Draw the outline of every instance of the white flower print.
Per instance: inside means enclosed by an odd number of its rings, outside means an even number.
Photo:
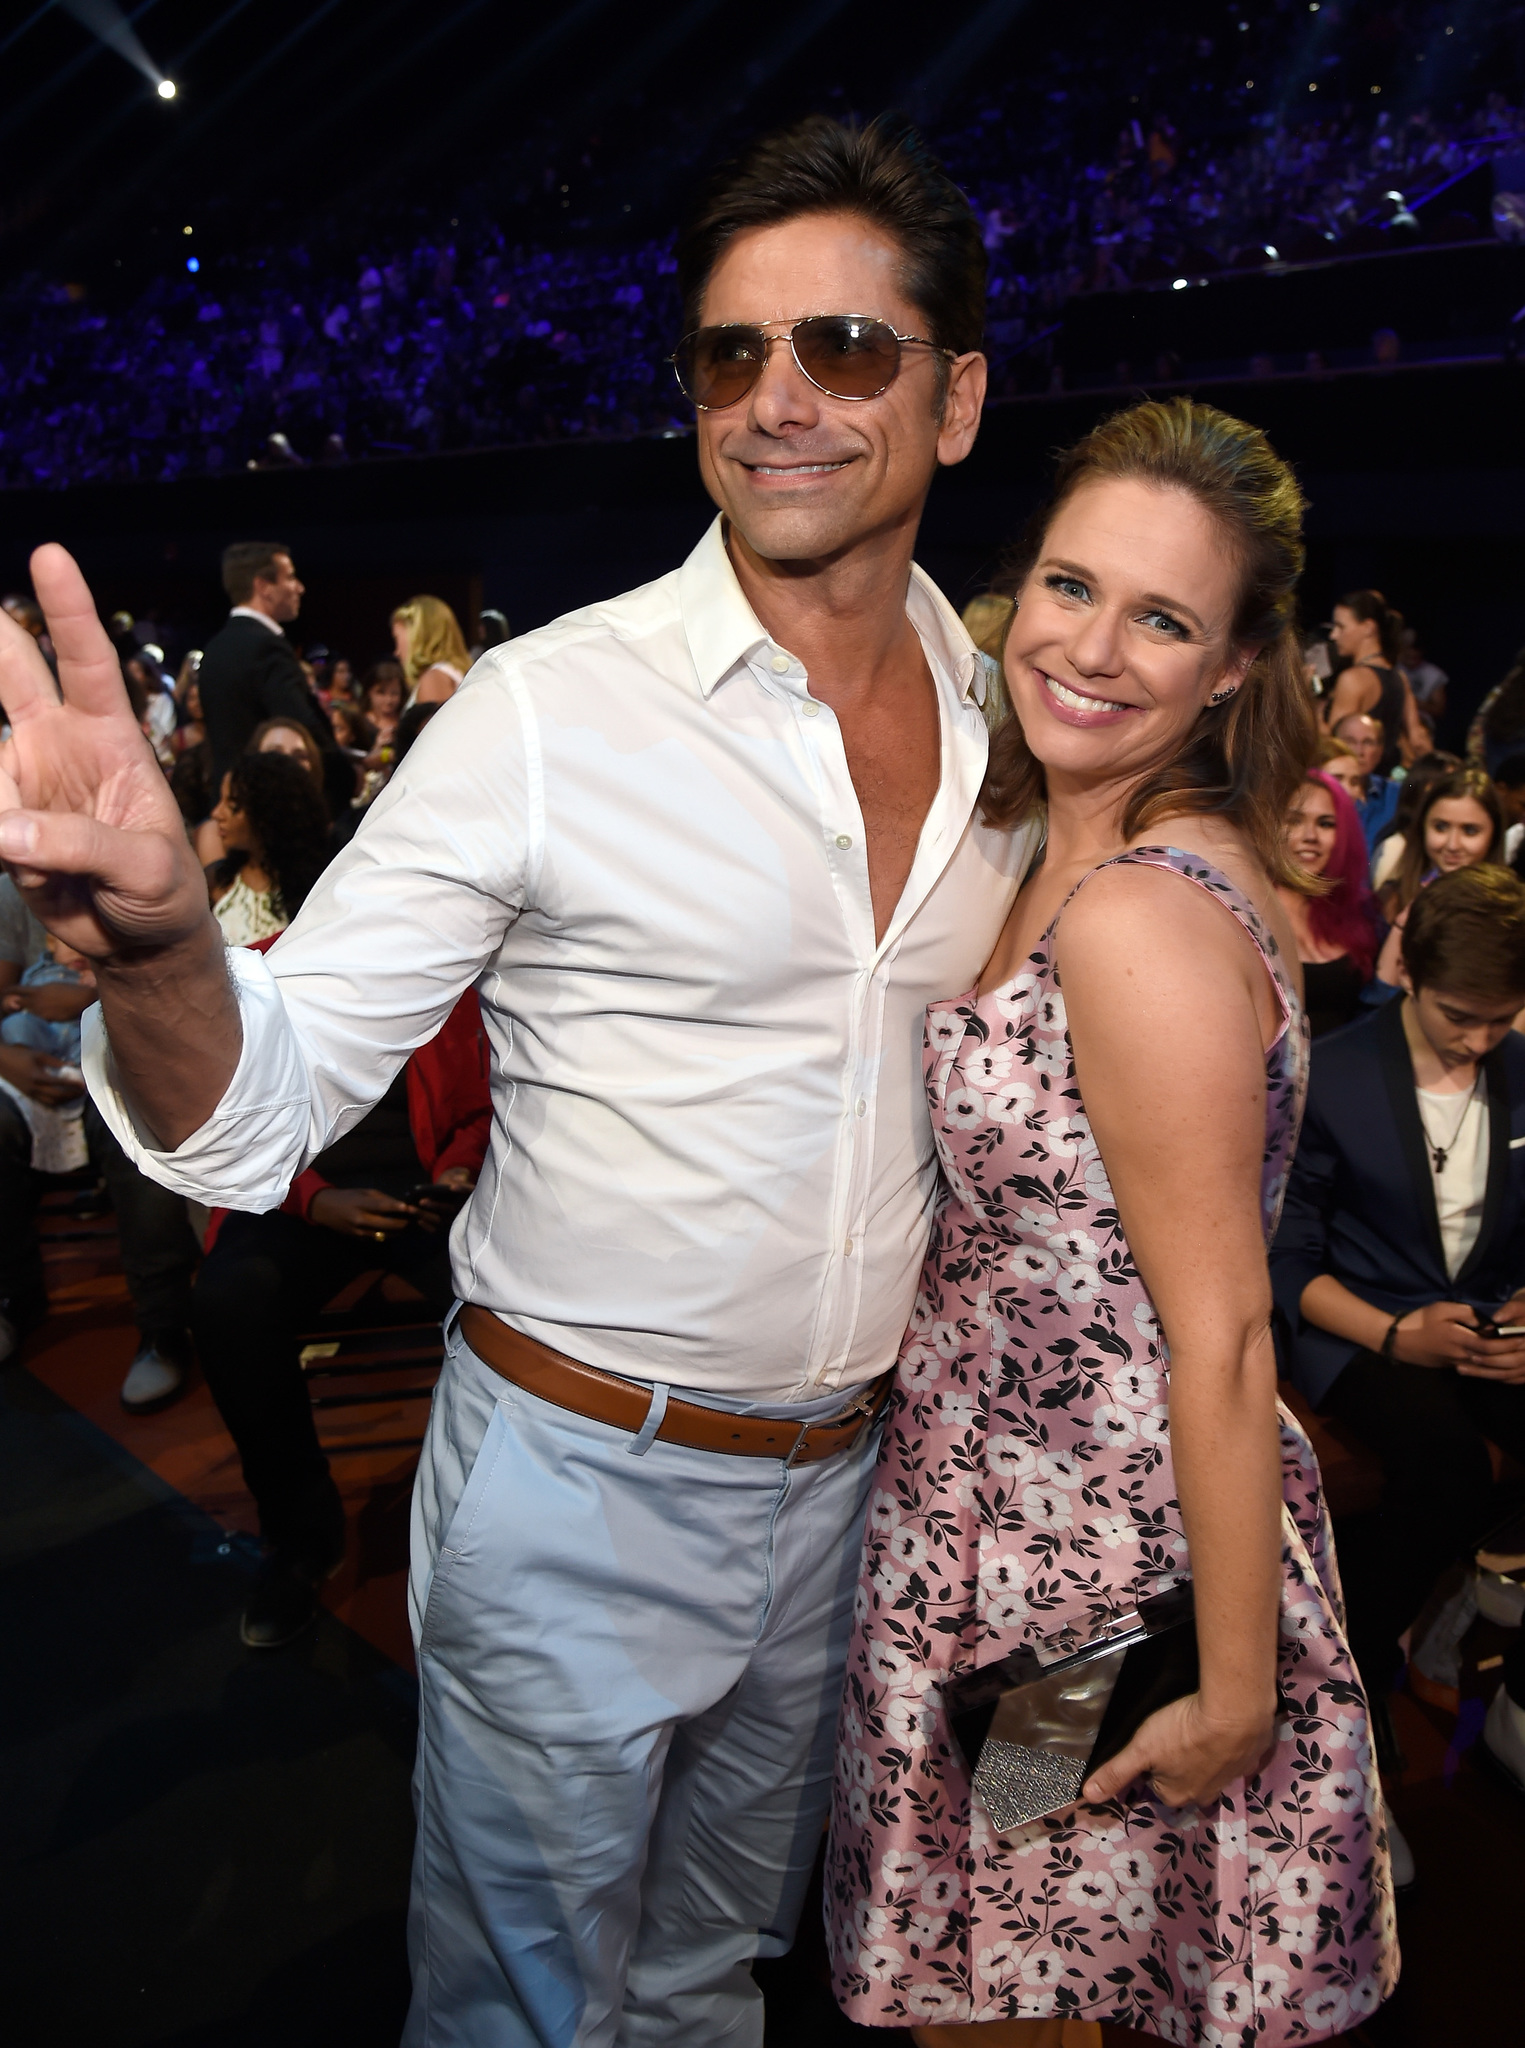
[[[1073,1505],[1068,1494],[1061,1489],[1038,1485],[1030,1485],[1024,1490],[1023,1501],[1024,1511],[1030,1520],[1041,1527],[1056,1530],[1064,1530],[1072,1527],[1074,1518]]]
[[[1048,1247],[1066,1262],[1095,1264],[1101,1256],[1100,1248],[1094,1239],[1082,1229],[1074,1228],[1050,1236],[1047,1241]]]
[[[1119,1922],[1132,1932],[1144,1932],[1153,1926],[1159,1915],[1152,1894],[1139,1888],[1122,1893],[1115,1908]]]
[[[1099,1911],[1114,1901],[1117,1895],[1116,1881],[1108,1872],[1082,1869],[1069,1880],[1067,1891],[1068,1900],[1073,1905]]]
[[[1283,1606],[1280,1619],[1280,1633],[1286,1639],[1293,1640],[1299,1637],[1316,1640],[1323,1634],[1323,1613],[1316,1600],[1292,1601]]]
[[[1282,1870],[1277,1880],[1277,1889],[1280,1899],[1289,1907],[1306,1907],[1315,1905],[1326,1889],[1324,1877],[1314,1865],[1301,1864],[1289,1866]]]
[[[881,1556],[876,1560],[869,1573],[870,1584],[883,1601],[892,1603],[899,1599],[905,1591],[908,1583],[906,1576],[896,1571],[888,1557]]]
[[[886,1702],[883,1716],[887,1738],[899,1746],[913,1750],[924,1747],[936,1725],[936,1714],[927,1702],[910,1694],[896,1694]]]
[[[959,1999],[952,1990],[942,1984],[924,1983],[911,1988],[906,1995],[907,2008],[919,2022],[934,2023],[954,2020],[959,2014]]]
[[[1241,2027],[1253,2017],[1254,1997],[1253,1986],[1244,1975],[1221,1976],[1207,1986],[1207,2007],[1216,2020]]]
[[[1342,2029],[1349,2015],[1349,1996],[1345,1989],[1337,1985],[1327,1985],[1321,1987],[1305,1999],[1302,2010],[1302,2017],[1308,2028],[1315,2033],[1327,2033]]]
[[[868,1527],[871,1532],[884,1533],[898,1526],[901,1519],[900,1508],[893,1495],[883,1489],[876,1489],[872,1496],[868,1517]]]
[[[943,1365],[935,1349],[924,1343],[910,1345],[899,1360],[898,1375],[901,1384],[913,1390],[930,1386],[942,1376]]]
[[[964,1018],[952,1012],[929,1013],[926,1023],[926,1044],[938,1054],[956,1053],[966,1034],[967,1024]]]
[[[1095,1300],[1101,1295],[1102,1284],[1099,1272],[1094,1266],[1075,1264],[1066,1267],[1059,1275],[1056,1284],[1062,1299],[1082,1305]]]
[[[1087,1473],[1074,1451],[1059,1450],[1046,1453],[1039,1459],[1038,1469],[1041,1476],[1067,1491],[1078,1490],[1086,1484]]]
[[[1103,1403],[1092,1410],[1092,1433],[1097,1442],[1106,1447],[1125,1446],[1133,1441],[1139,1431],[1138,1419],[1131,1410],[1115,1404]]]
[[[1158,1403],[1151,1407],[1146,1415],[1140,1418],[1138,1426],[1140,1436],[1148,1442],[1160,1445],[1169,1444],[1169,1412],[1167,1403]]]
[[[1011,1071],[1013,1052],[1011,1045],[988,1042],[976,1050],[966,1055],[962,1063],[968,1081],[983,1090],[995,1083],[1006,1079]]]
[[[868,1901],[861,1901],[855,1916],[856,1931],[859,1941],[866,1945],[879,1940],[889,1931],[889,1914],[887,1910]]]
[[[1221,1819],[1212,1824],[1211,1830],[1217,1842],[1220,1858],[1226,1860],[1236,1860],[1246,1857],[1247,1823],[1243,1817]]]
[[[892,1531],[886,1542],[886,1551],[898,1569],[909,1572],[917,1569],[925,1562],[927,1554],[927,1541],[915,1527],[903,1526]]]
[[[1031,973],[1025,973],[1015,978],[1007,987],[994,992],[994,1005],[1002,1015],[1014,1022],[1020,1023],[1029,1017],[1035,1008],[1039,983],[1038,977]]]
[[[1154,1366],[1137,1361],[1121,1367],[1112,1376],[1111,1387],[1114,1401],[1130,1409],[1141,1410],[1150,1408],[1157,1399],[1159,1388],[1159,1375]]]
[[[1209,1981],[1210,1970],[1204,1952],[1200,1946],[1183,1942],[1177,1945],[1176,1955],[1177,1973],[1183,1983],[1195,1989],[1204,1989]]]
[[[1082,1115],[1048,1121],[1044,1127],[1049,1149],[1053,1156],[1061,1158],[1087,1157],[1097,1149],[1088,1120]]]
[[[976,1960],[976,1970],[980,1977],[993,1984],[999,1983],[1014,1973],[1018,1951],[1017,1944],[1009,1939],[1003,1939],[979,1950]]]
[[[858,1969],[867,1977],[874,1981],[887,1982],[905,1967],[906,1959],[900,1951],[889,1943],[876,1943],[860,1951],[858,1958]]]
[[[841,1726],[831,1857],[832,1954],[840,1999],[855,2024],[901,2028],[1103,2011],[1115,1995],[1140,2034],[1194,2048],[1240,2048],[1250,2033],[1323,2047],[1385,1996],[1394,1972],[1390,1908],[1369,1896],[1375,1818],[1365,1716],[1333,1618],[1336,1582],[1316,1467],[1304,1433],[1289,1418],[1280,1431],[1286,1527],[1281,1583],[1298,1634],[1280,1645],[1283,1689],[1316,1733],[1302,1744],[1284,1716],[1253,1796],[1170,1810],[1140,1787],[1119,1802],[997,1836],[979,1802],[968,1804],[941,1703],[944,1670],[991,1662],[1022,1640],[1091,1627],[1147,1580],[1153,1589],[1190,1572],[1169,1446],[1169,1351],[1125,1236],[1076,1077],[1047,939],[1011,987],[929,1015],[924,1070],[943,1179],[879,1475]],[[1262,1215],[1273,1218],[1295,1133],[1304,1052],[1301,1031],[1284,1033],[1268,1057]],[[1137,857],[1202,878],[1201,863],[1151,850]],[[1209,884],[1244,921],[1240,902],[1221,878]],[[1323,1772],[1308,1768],[1314,1745],[1331,1759]],[[861,1899],[887,1917],[856,1922]]]
[[[1032,1072],[1060,1082],[1068,1078],[1069,1058],[1067,1043],[1063,1039],[1047,1041],[1033,1040],[1030,1047],[1032,1055]]]
[[[1019,1479],[1027,1477],[1036,1470],[1036,1455],[1030,1446],[1021,1438],[1012,1433],[1002,1432],[990,1436],[987,1447],[987,1461],[992,1471],[1004,1477]]]
[[[947,1124],[955,1129],[972,1129],[985,1120],[985,1103],[982,1095],[972,1087],[965,1085],[949,1090],[943,1106],[943,1115]]]
[[[1004,1124],[1022,1123],[1034,1113],[1037,1099],[1035,1092],[1024,1080],[1012,1079],[992,1087],[986,1097],[986,1114],[992,1121]]]
[[[1290,1980],[1285,1969],[1275,1962],[1256,1959],[1253,1971],[1253,1985],[1255,2001],[1258,2007],[1276,2008],[1285,2004]]]
[[[1119,1851],[1110,1858],[1110,1869],[1121,1887],[1135,1889],[1153,1884],[1156,1873],[1156,1867],[1152,1857],[1142,1848],[1130,1846]]]
[[[1364,1811],[1366,1790],[1364,1774],[1357,1769],[1331,1772],[1322,1781],[1319,1788],[1319,1801],[1322,1808],[1330,1812],[1354,1813]]]
[[[929,1873],[925,1858],[915,1853],[902,1850],[891,1850],[880,1859],[880,1877],[893,1892],[922,1884]]]

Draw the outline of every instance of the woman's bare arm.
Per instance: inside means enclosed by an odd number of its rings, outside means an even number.
[[[1140,1274],[1156,1305],[1170,1353],[1170,1443],[1194,1579],[1201,1671],[1199,1693],[1153,1716],[1126,1751],[1095,1774],[1085,1796],[1104,1800],[1147,1771],[1172,1803],[1205,1799],[1258,1766],[1274,1735],[1282,1500],[1268,1269],[1260,1212],[1266,1099],[1264,1047],[1276,1002],[1264,966],[1241,926],[1192,884],[1150,869],[1123,868],[1095,877],[1077,897],[1060,925],[1059,960],[1080,1089]]]

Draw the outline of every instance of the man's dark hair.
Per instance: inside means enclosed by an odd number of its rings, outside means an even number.
[[[1414,989],[1431,988],[1494,1002],[1525,994],[1525,883],[1501,865],[1481,864],[1439,877],[1419,894],[1409,911],[1402,939],[1402,961]]]
[[[970,205],[904,115],[884,114],[862,127],[817,114],[753,144],[743,155],[717,169],[676,246],[684,334],[697,329],[704,291],[725,248],[740,233],[814,214],[852,213],[887,234],[903,250],[902,290],[924,317],[927,339],[960,354],[979,349],[983,338],[987,264],[981,233]],[[848,313],[870,310],[845,304],[803,308],[801,312]]]
[[[233,544],[224,550],[221,560],[221,576],[224,589],[232,605],[246,605],[252,597],[256,580],[275,581],[278,575],[276,557],[284,555],[290,557],[291,550],[287,544],[278,542],[243,542]]]
[[[1525,787],[1525,752],[1517,752],[1508,756],[1493,771],[1493,780],[1497,786],[1513,790]]]

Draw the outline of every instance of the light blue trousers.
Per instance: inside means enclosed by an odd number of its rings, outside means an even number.
[[[749,1961],[788,1950],[823,1827],[864,1512],[879,1431],[834,1458],[801,1468],[650,1442],[557,1408],[511,1385],[482,1364],[452,1328],[415,1488],[410,1598],[421,1685],[415,1792],[418,1828],[408,1932],[414,1991],[403,2048],[761,2048],[764,2020]],[[769,1412],[814,1418],[844,1405],[840,1396]]]

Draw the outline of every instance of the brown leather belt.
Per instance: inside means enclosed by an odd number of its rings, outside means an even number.
[[[473,1352],[498,1375],[559,1407],[636,1434],[648,1420],[653,1395],[646,1387],[569,1359],[516,1331],[485,1310],[468,1304],[460,1311],[459,1326]],[[841,1414],[810,1424],[743,1416],[670,1397],[654,1440],[723,1454],[780,1459],[789,1466],[818,1462],[849,1449],[876,1418],[893,1375],[887,1373],[859,1391]]]

